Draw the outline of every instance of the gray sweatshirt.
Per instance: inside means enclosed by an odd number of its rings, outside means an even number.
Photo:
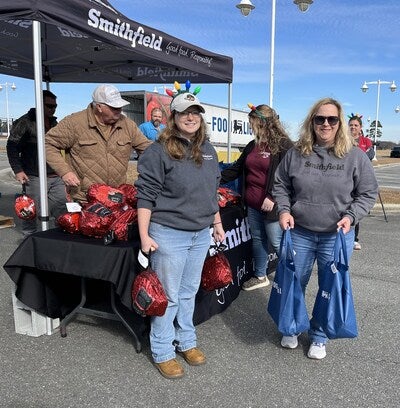
[[[201,166],[196,165],[192,159],[188,158],[181,160],[172,159],[165,151],[163,145],[157,142],[150,145],[140,157],[138,163],[139,178],[135,183],[137,190],[138,208],[146,208],[152,210],[151,221],[166,226],[177,229],[191,231],[197,231],[211,225],[214,219],[214,215],[218,212],[217,189],[219,185],[220,173],[217,155],[211,144],[207,141],[202,145],[203,155],[203,162]],[[188,155],[189,153],[189,142],[183,141],[188,144]]]
[[[290,149],[276,170],[272,194],[277,203],[278,213],[289,212],[294,218],[295,224],[315,232],[334,232],[337,228],[337,222],[346,215],[351,219],[353,225],[359,222],[372,208],[376,200],[378,192],[378,186],[373,167],[365,153],[357,147],[353,147],[343,158],[338,158],[326,148],[315,146],[310,156],[301,156],[300,152],[295,148]]]

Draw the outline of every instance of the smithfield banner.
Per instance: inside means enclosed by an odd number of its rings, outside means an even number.
[[[47,82],[114,83],[172,83],[176,80],[182,83],[188,79],[197,83],[231,83],[233,66],[232,57],[216,54],[132,20],[120,13],[107,0],[48,0],[44,1],[14,0],[10,2],[0,1],[0,74],[34,79],[32,29],[33,21],[39,21],[41,25],[41,32],[43,80]]]

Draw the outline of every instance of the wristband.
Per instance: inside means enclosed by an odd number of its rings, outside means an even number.
[[[213,223],[212,225],[214,226],[218,224],[222,224],[221,220],[220,222]]]

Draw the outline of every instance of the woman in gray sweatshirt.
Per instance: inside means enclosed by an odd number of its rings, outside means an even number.
[[[170,108],[171,112],[165,129],[160,135],[157,141],[151,145],[139,159],[138,165],[139,177],[135,184],[137,191],[138,222],[142,251],[146,253],[152,250],[151,263],[161,282],[168,298],[167,310],[163,316],[152,316],[151,321],[150,342],[152,354],[155,365],[164,377],[172,379],[181,377],[185,374],[183,368],[175,357],[177,351],[189,365],[199,365],[205,363],[205,356],[197,346],[197,341],[193,318],[196,294],[199,288],[203,264],[210,245],[210,225],[212,225],[214,240],[222,242],[225,236],[221,221],[217,199],[217,190],[220,178],[219,166],[216,152],[206,137],[206,126],[202,114],[205,110],[195,95],[189,92],[183,92],[173,98]]]
[[[281,229],[291,228],[296,269],[300,277],[301,285],[305,292],[315,261],[318,266],[318,280],[321,281],[324,267],[332,258],[332,252],[338,228],[342,228],[345,234],[347,251],[350,258],[353,250],[354,226],[373,208],[378,192],[378,185],[372,165],[363,151],[355,146],[348,131],[342,108],[339,102],[330,98],[325,98],[316,102],[309,112],[302,126],[299,140],[294,147],[290,149],[278,167],[275,176],[275,181],[272,194],[277,204]],[[311,344],[308,354],[308,358],[321,359],[326,356],[326,348],[327,336],[315,320],[311,318],[309,334]],[[296,348],[298,344],[297,336],[282,336],[281,345],[286,348]]]

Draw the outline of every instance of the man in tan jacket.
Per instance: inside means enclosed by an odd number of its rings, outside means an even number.
[[[67,116],[46,134],[45,142],[47,162],[62,179],[67,187],[72,199],[79,202],[86,202],[86,193],[89,186],[95,183],[102,183],[114,187],[126,182],[128,164],[133,148],[139,155],[152,143],[140,131],[134,121],[122,115],[122,107],[130,104],[122,98],[117,88],[112,85],[103,84],[98,86],[93,92],[92,101],[85,110]],[[61,154],[61,150],[65,150],[65,159]]]

